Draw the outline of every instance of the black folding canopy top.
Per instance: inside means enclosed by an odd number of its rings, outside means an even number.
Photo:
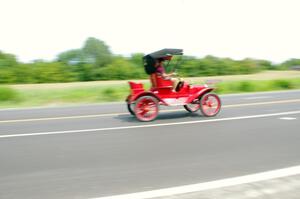
[[[163,58],[166,57],[174,55],[182,55],[183,53],[183,49],[169,49],[165,48],[167,49],[163,49],[149,54],[149,56],[150,56],[155,59]]]
[[[181,49],[163,49],[149,54],[143,57],[144,65],[145,72],[148,74],[151,74],[155,72],[156,71],[155,64],[155,60],[161,58],[165,60],[169,60],[170,56],[177,55],[183,55],[183,50]]]

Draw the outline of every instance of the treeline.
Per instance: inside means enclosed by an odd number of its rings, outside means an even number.
[[[18,61],[14,55],[4,53],[0,51],[0,83],[43,83],[62,82],[83,81],[106,80],[143,79],[148,77],[144,71],[142,59],[144,55],[140,53],[133,54],[129,57],[125,57],[117,55],[113,55],[106,44],[102,41],[95,38],[88,38],[85,42],[82,48],[78,49],[69,50],[58,55],[55,60],[48,62],[41,60],[37,60],[31,63],[22,63]],[[189,77],[198,76],[230,75],[235,74],[249,74],[258,72],[262,70],[285,70],[295,66],[300,65],[300,59],[292,59],[280,64],[273,64],[269,61],[265,60],[256,60],[252,59],[236,60],[228,58],[220,58],[212,56],[207,56],[203,58],[198,58],[184,55],[180,61],[177,57],[169,66],[169,71],[176,68],[180,75]]]

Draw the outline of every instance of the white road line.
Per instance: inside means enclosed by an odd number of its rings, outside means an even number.
[[[89,115],[69,116],[56,117],[40,118],[21,119],[11,120],[4,120],[0,121],[0,125],[2,123],[9,123],[24,122],[43,121],[54,120],[73,119],[91,118],[100,117],[119,116],[124,115],[128,115],[128,113],[121,112],[119,113],[115,113],[99,114]],[[292,103],[296,102],[300,102],[300,99],[293,99],[289,100],[271,101],[266,102],[246,103],[239,104],[227,105],[222,106],[222,108],[231,108],[248,106],[267,105],[273,104]],[[182,110],[184,109],[173,109],[171,110],[163,110],[159,112],[173,112]]]
[[[230,108],[237,107],[250,106],[263,105],[278,104],[287,103],[300,102],[300,99],[290,99],[292,100],[288,100],[272,101],[264,102],[248,103],[239,104],[227,105],[223,106],[223,108]]]
[[[22,111],[31,110],[48,109],[52,109],[69,108],[87,107],[90,106],[100,106],[115,105],[124,104],[124,102],[117,101],[119,102],[108,102],[90,103],[86,103],[72,104],[56,105],[50,106],[52,105],[47,106],[47,105],[42,106],[26,107],[18,107],[4,108],[0,108],[0,112],[5,111]]]
[[[269,180],[279,178],[291,176],[300,174],[300,165],[292,167],[281,169],[264,172],[248,175],[230,178],[213,181],[195,184],[188,185],[169,188],[155,190],[128,194],[119,195],[103,197],[93,198],[96,199],[146,199],[162,197],[171,196],[190,193],[194,192],[198,192],[212,189],[216,189],[231,186],[239,185],[256,182]]]
[[[57,117],[37,118],[24,119],[8,120],[4,120],[0,121],[0,123],[9,123],[24,122],[41,121],[55,120],[72,119],[90,118],[101,117],[117,116],[120,115],[129,115],[126,113],[109,113],[105,114],[101,114],[87,115],[67,116]]]
[[[296,120],[298,118],[292,117],[281,117],[278,119],[285,120]]]
[[[242,99],[250,100],[261,99],[273,98],[270,96],[257,96],[253,97],[246,97]]]
[[[270,91],[254,92],[240,93],[224,94],[223,94],[219,96],[225,97],[240,96],[258,95],[270,94],[274,94],[289,93],[296,93],[300,91],[300,89],[293,89],[291,90],[286,90]]]
[[[119,130],[130,129],[145,128],[154,127],[167,126],[178,125],[193,124],[202,123],[217,122],[235,120],[249,119],[256,118],[260,118],[276,116],[287,115],[299,114],[300,110],[295,111],[283,112],[266,114],[252,115],[246,116],[232,117],[224,118],[210,119],[191,121],[180,122],[166,123],[156,124],[138,125],[128,126],[112,127],[100,128],[92,129],[72,130],[61,131],[43,132],[32,133],[14,134],[0,135],[0,138],[4,138],[21,137],[29,136],[50,135],[61,134],[82,133],[93,132],[104,131]]]

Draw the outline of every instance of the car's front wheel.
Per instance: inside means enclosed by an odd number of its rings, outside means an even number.
[[[214,93],[207,93],[203,95],[200,100],[200,109],[203,115],[208,117],[212,117],[217,115],[219,112],[221,108],[221,101],[218,95]]]

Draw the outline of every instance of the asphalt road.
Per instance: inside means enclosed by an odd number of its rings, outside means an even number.
[[[0,199],[15,198],[89,198],[145,191],[210,181],[288,167],[300,165],[300,90],[296,91],[257,93],[241,95],[231,95],[221,96],[223,108],[218,116],[213,118],[205,118],[200,115],[188,113],[180,107],[162,108],[161,112],[156,121],[148,123],[139,122],[127,113],[125,104],[118,103],[46,108],[0,110]]]

